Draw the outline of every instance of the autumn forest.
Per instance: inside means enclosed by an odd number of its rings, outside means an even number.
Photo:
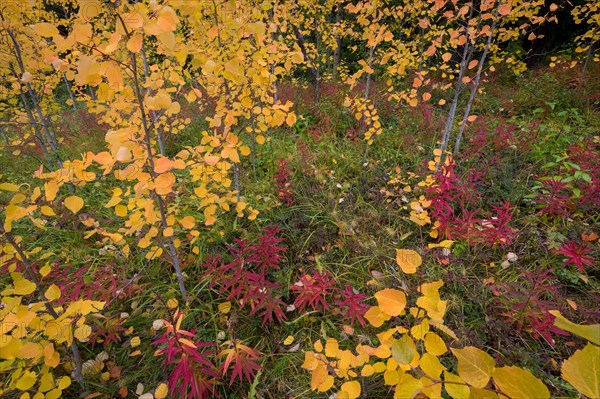
[[[0,397],[20,399],[93,398],[191,398],[287,399],[474,398],[600,398],[600,2],[596,0],[369,0],[0,0]]]

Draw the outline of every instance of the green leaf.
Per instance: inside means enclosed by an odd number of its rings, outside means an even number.
[[[545,399],[550,398],[550,393],[545,385],[528,371],[514,366],[509,366],[507,367],[497,368],[493,375],[494,382],[503,393],[511,398],[532,398]]]
[[[410,364],[414,357],[413,347],[409,344],[408,340],[411,340],[411,337],[405,336],[399,340],[395,340],[391,348],[392,356],[395,361],[402,365]]]
[[[582,394],[591,398],[596,398],[600,397],[600,347],[588,343],[582,350],[577,350],[570,358],[563,362],[561,369],[561,373],[563,378],[572,385]]]

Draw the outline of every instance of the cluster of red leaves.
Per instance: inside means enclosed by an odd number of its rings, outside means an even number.
[[[519,333],[525,330],[531,332],[535,338],[543,337],[547,342],[554,344],[553,334],[567,336],[566,332],[554,325],[554,316],[548,312],[553,309],[558,309],[559,305],[552,299],[562,287],[554,282],[555,278],[551,270],[537,270],[530,272],[522,269],[522,281],[495,284],[490,287],[496,298],[495,302],[501,308],[501,312],[507,320],[516,325],[516,332]]]
[[[229,246],[228,261],[218,256],[210,256],[202,266],[206,269],[202,276],[209,281],[210,287],[222,292],[227,300],[237,300],[240,308],[249,307],[249,315],[259,314],[262,318],[262,325],[287,319],[284,311],[288,306],[281,298],[282,286],[271,279],[270,272],[278,269],[285,248],[279,245],[284,240],[276,235],[282,230],[272,225],[264,230],[254,243],[241,239],[235,239],[235,245]],[[364,303],[368,296],[358,293],[350,284],[340,291],[330,274],[326,272],[311,274],[305,274],[295,283],[290,286],[290,291],[295,294],[294,307],[302,312],[308,307],[314,310],[329,310],[331,304],[335,305],[350,322],[358,321],[362,325],[366,325],[363,317],[369,306]]]
[[[270,280],[269,273],[273,270],[278,270],[280,261],[285,248],[278,245],[284,240],[276,236],[281,229],[273,225],[263,230],[256,243],[250,243],[242,239],[235,239],[235,244],[229,247],[230,261],[225,261],[219,256],[210,256],[202,266],[206,269],[202,277],[208,279],[211,288],[216,288],[220,292],[227,293],[227,300],[236,299],[241,308],[250,307],[250,315],[259,313],[262,318],[262,324],[273,322],[275,317],[279,322],[286,318],[283,310],[286,306],[278,292],[282,289],[279,284]]]
[[[554,253],[563,255],[567,258],[563,262],[564,265],[574,264],[580,271],[585,272],[585,266],[592,267],[594,266],[594,257],[588,255],[593,252],[590,247],[584,243],[578,244],[572,240],[564,244],[556,250],[553,250]]]
[[[438,230],[446,239],[467,241],[471,244],[481,244],[492,245],[499,244],[503,246],[511,243],[515,235],[514,231],[508,225],[512,218],[512,207],[508,201],[502,203],[498,206],[491,206],[492,216],[485,218],[478,217],[479,212],[478,205],[480,193],[475,187],[481,176],[474,170],[463,179],[456,173],[456,164],[452,162],[444,166],[435,174],[436,184],[425,189],[425,197],[432,202],[428,209],[430,216],[438,225]]]
[[[166,328],[166,332],[152,344],[160,346],[155,355],[165,355],[164,367],[174,366],[168,381],[169,392],[174,397],[199,399],[213,397],[215,393],[214,388],[216,381],[219,376],[216,366],[209,359],[216,355],[216,351],[209,348],[215,345],[211,342],[204,342],[196,339],[195,330],[189,331],[181,329],[183,314],[177,312],[174,317],[176,322],[172,323],[162,320]]]
[[[300,278],[300,280],[291,286],[291,291],[297,295],[293,305],[302,312],[307,305],[316,310],[320,306],[325,310],[329,309],[327,297],[334,292],[335,284],[329,273],[323,273],[315,272],[312,276],[307,274]]]
[[[349,283],[342,292],[338,299],[334,303],[340,308],[345,316],[352,325],[357,319],[361,326],[367,325],[364,319],[364,315],[370,307],[363,302],[367,299],[367,296],[358,292]]]
[[[302,312],[307,306],[315,310],[320,309],[325,310],[329,310],[329,303],[332,303],[340,309],[342,315],[352,324],[357,320],[363,327],[365,324],[364,315],[369,308],[364,302],[368,296],[357,292],[349,283],[343,290],[338,290],[332,277],[329,273],[316,272],[312,275],[305,275],[297,282],[290,287],[291,291],[297,295],[293,305]]]
[[[220,369],[224,377],[230,368],[232,369],[231,379],[230,379],[229,383],[231,386],[237,377],[242,382],[244,375],[248,382],[252,382],[256,372],[262,367],[255,361],[260,360],[261,356],[260,352],[237,341],[227,341],[222,344],[226,347],[219,354],[220,357],[225,357],[225,361],[221,364]]]
[[[277,197],[287,206],[291,206],[294,202],[294,195],[291,178],[292,173],[288,166],[288,162],[283,159],[278,159],[278,170],[274,177],[274,184],[277,190]]]

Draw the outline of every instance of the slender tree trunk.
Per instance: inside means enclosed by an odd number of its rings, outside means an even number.
[[[369,99],[370,90],[371,78],[372,73],[368,73],[367,76],[366,80],[365,93],[365,101]],[[368,66],[371,70],[375,46],[371,46],[369,52]]]
[[[333,56],[333,77],[334,81],[337,81],[339,75],[339,71],[338,71],[341,59],[341,55],[342,39],[341,35],[339,31],[341,19],[341,3],[337,2],[335,18],[336,28],[336,38],[335,36],[336,45]]]
[[[593,51],[594,46],[596,43],[593,39],[598,31],[599,27],[596,27],[590,39],[589,49],[588,49],[585,62],[584,63],[582,70],[582,77],[584,76],[588,65],[592,57]]]
[[[156,125],[158,121],[158,114],[153,110],[149,111],[152,121],[153,125],[157,127],[156,128],[157,136],[157,141],[159,148],[159,153],[164,156],[165,152],[163,136],[163,130],[161,126],[156,126]],[[149,76],[149,72],[144,41],[141,48],[141,53],[143,64],[144,76],[147,82]],[[151,91],[149,87],[146,93],[150,95]]]
[[[25,81],[25,84],[29,97],[41,124],[50,148],[54,156],[59,167],[62,168],[62,162],[57,152],[57,144],[54,140],[48,126],[48,122],[44,116],[37,97],[30,83]],[[22,75],[26,72],[23,61],[20,46],[16,39],[14,32],[10,29],[6,29],[7,32],[13,44],[16,60]]]
[[[479,61],[478,68],[473,83],[470,94],[460,128],[459,132],[456,139],[453,152],[453,157],[457,156],[461,141],[465,130],[467,125],[468,120],[474,99],[477,93],[482,73],[483,67],[485,63],[491,44],[493,37],[494,32],[496,28],[496,22],[494,21],[485,47],[482,55]]]
[[[68,80],[64,74],[63,76],[63,80],[65,84],[67,91],[72,102],[72,106],[74,110],[77,110],[77,105],[76,100],[70,86],[70,84]]]
[[[92,86],[88,85],[88,90],[90,94],[91,99],[94,101],[96,101],[96,97],[94,89]]]
[[[10,144],[10,141],[6,132],[3,125],[0,125],[0,132],[2,135],[5,141],[5,144],[8,145]]]
[[[152,178],[154,179],[158,176],[154,170],[154,160],[150,134],[151,134],[149,125],[144,108],[143,98],[138,77],[136,57],[134,53],[130,53],[132,65],[132,74],[135,92],[140,112],[147,153],[147,160]],[[179,258],[174,242],[173,237],[167,237],[168,247],[168,252],[171,258],[176,274],[181,294],[185,301],[187,295]],[[163,229],[167,229],[168,226],[164,203],[162,197],[153,190],[154,197],[158,205]]]
[[[461,93],[462,93],[464,84],[462,82],[470,56],[468,55],[472,48],[469,43],[468,39],[464,46],[459,72],[454,89],[454,95],[446,121],[442,137],[442,141],[439,149],[442,151],[440,164],[436,165],[436,170],[438,170],[445,157],[445,152],[448,146],[454,121],[456,116],[456,112]]]

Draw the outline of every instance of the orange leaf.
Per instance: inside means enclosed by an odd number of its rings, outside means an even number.
[[[394,289],[387,288],[375,294],[380,309],[385,313],[390,316],[398,316],[404,313],[404,311],[406,304],[406,295],[401,291]]]

